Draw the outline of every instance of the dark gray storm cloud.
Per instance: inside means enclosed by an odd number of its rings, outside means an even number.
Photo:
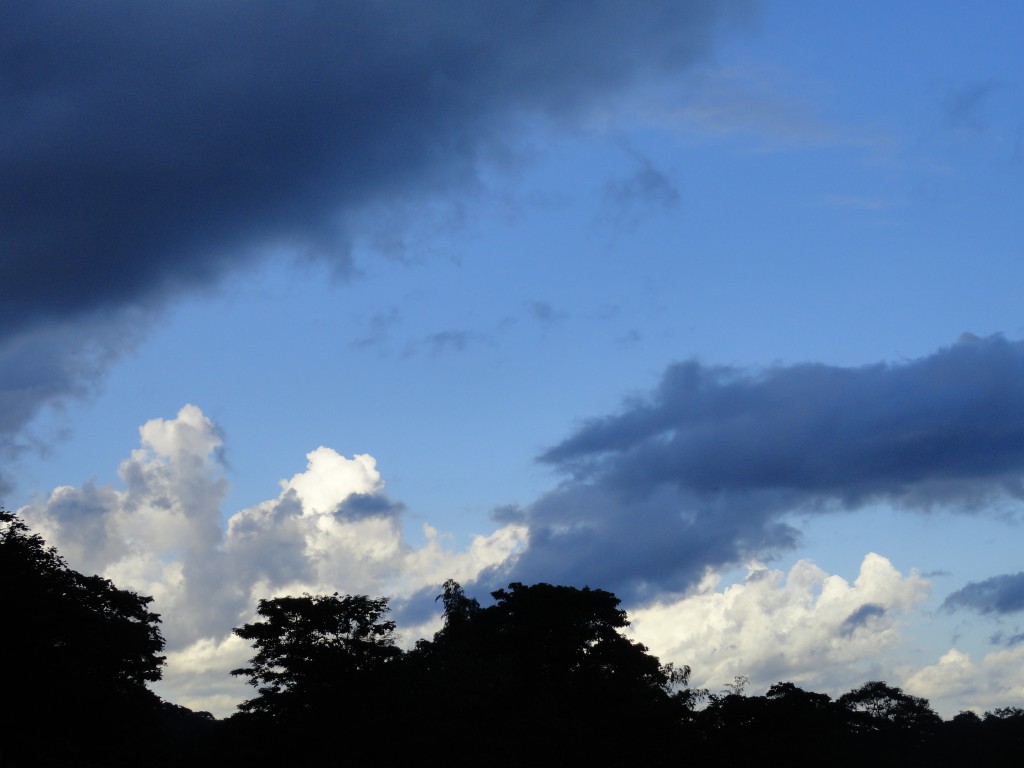
[[[880,502],[924,511],[938,507],[977,512],[990,503],[1024,500],[1024,343],[965,335],[956,344],[923,358],[897,363],[845,368],[816,364],[781,366],[756,371],[686,362],[669,367],[651,396],[631,401],[617,414],[590,421],[539,458],[565,476],[563,484],[527,509],[531,543],[515,567],[522,580],[559,579],[613,588],[623,594],[682,589],[698,579],[706,566],[726,565],[795,545],[800,535],[786,522],[788,513],[825,513]]]
[[[334,231],[343,208],[415,183],[462,184],[474,163],[523,114],[567,115],[648,70],[683,67],[705,51],[716,4],[659,2],[639,12],[623,2],[245,3],[206,1],[187,3],[69,2],[57,12],[45,3],[11,4],[3,13],[0,84],[4,107],[0,121],[0,234],[3,250],[0,277],[6,296],[0,311],[0,334],[8,336],[43,318],[72,316],[89,309],[205,282],[268,243],[289,243],[344,259],[344,234]]]
[[[478,161],[515,143],[516,130],[532,119],[565,120],[648,74],[681,69],[705,54],[725,5],[712,2],[581,2],[262,2],[146,2],[69,0],[60,4],[3,2],[0,43],[0,356],[5,411],[1,449],[43,402],[74,392],[89,371],[75,370],[70,350],[86,340],[104,347],[90,366],[117,354],[123,340],[101,321],[158,305],[175,294],[211,282],[274,247],[329,259],[342,274],[349,269],[347,215],[353,209],[399,196],[473,188]],[[64,325],[71,340],[47,348],[57,370],[32,389],[8,375],[17,338]]]
[[[986,614],[996,613],[1000,614],[1011,613],[1024,610],[1024,572],[1010,575],[1000,575],[978,582],[971,582],[945,599],[943,606],[946,610],[967,609]]]
[[[101,376],[109,364],[138,343],[149,324],[149,317],[131,307],[88,313],[73,323],[41,322],[5,338],[0,334],[0,499],[14,485],[2,468],[26,450],[43,451],[55,435],[24,429],[44,403],[57,403],[70,396],[86,396],[94,392]]]

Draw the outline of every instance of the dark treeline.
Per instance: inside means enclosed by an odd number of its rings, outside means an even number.
[[[620,633],[628,620],[615,595],[598,589],[514,583],[492,594],[493,603],[483,606],[452,580],[443,585],[443,629],[408,651],[398,648],[386,598],[346,595],[306,595],[259,601],[258,620],[234,631],[254,646],[249,665],[231,672],[253,684],[253,696],[225,721],[162,701],[145,686],[160,677],[163,641],[148,599],[119,589],[105,579],[78,574],[17,517],[0,509],[0,605],[6,620],[0,637],[5,665],[1,708],[0,765],[167,766],[194,763],[247,766],[394,763],[432,758],[450,765],[619,764],[679,765],[696,759],[798,765],[1006,765],[1024,749],[1024,709],[1006,708],[979,715],[964,712],[944,722],[923,699],[876,680],[834,699],[781,681],[761,696],[746,696],[742,677],[717,694],[688,687],[689,669],[668,666]]]

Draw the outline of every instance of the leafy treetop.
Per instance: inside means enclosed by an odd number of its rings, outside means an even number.
[[[371,598],[364,595],[334,595],[287,596],[259,602],[257,613],[263,619],[233,630],[236,635],[253,643],[256,651],[248,666],[233,670],[231,674],[248,676],[261,695],[240,705],[242,712],[282,717],[324,706],[341,692],[378,672],[402,654],[395,644],[395,623],[384,618],[388,610],[388,598]]]

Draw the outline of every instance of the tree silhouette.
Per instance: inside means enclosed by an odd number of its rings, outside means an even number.
[[[941,722],[941,718],[930,708],[928,700],[905,693],[900,688],[889,685],[881,681],[871,681],[839,697],[837,702],[841,707],[845,707],[853,716],[853,723],[862,731],[889,731],[893,730],[914,731],[926,731]]]
[[[239,713],[232,717],[228,731],[239,748],[234,756],[239,765],[316,765],[337,760],[339,728],[368,740],[386,737],[395,705],[392,669],[403,654],[394,642],[395,622],[386,619],[389,599],[337,594],[291,596],[259,601],[257,613],[262,619],[233,630],[236,635],[252,643],[256,651],[248,666],[231,671],[233,675],[247,676],[260,695],[239,705]]]
[[[116,588],[109,580],[76,572],[16,515],[0,508],[0,613],[4,618],[5,631],[0,632],[0,656],[7,666],[0,706],[0,720],[4,725],[3,756],[13,765],[114,763],[148,737],[147,729],[155,723],[159,701],[145,686],[161,676],[163,640],[158,627],[159,617],[147,608],[152,599]]]
[[[364,689],[372,677],[401,654],[394,641],[395,623],[383,618],[388,610],[388,599],[335,594],[329,595],[286,597],[259,601],[257,613],[264,619],[233,630],[236,635],[252,642],[257,651],[248,667],[232,670],[231,675],[248,675],[250,684],[258,689],[259,696],[240,705],[240,711],[279,719],[293,719],[336,708],[340,696],[351,696],[355,688]]]
[[[885,752],[892,760],[920,758],[922,751],[933,739],[942,723],[941,719],[930,707],[928,700],[908,694],[897,687],[891,686],[881,681],[871,681],[843,695],[835,703],[846,711],[848,732],[863,755],[872,752]]]
[[[619,631],[629,624],[616,596],[607,591],[542,584],[528,586],[517,582],[491,593],[495,603],[485,607],[466,597],[455,581],[444,584],[445,624],[431,642],[421,641],[408,660],[421,693],[418,711],[441,712],[461,733],[460,749],[477,759],[511,765],[542,756],[571,761],[633,759],[661,751],[678,731],[686,709],[685,686],[689,670],[663,666],[643,645],[629,640]],[[493,735],[498,723],[510,737],[496,750]]]

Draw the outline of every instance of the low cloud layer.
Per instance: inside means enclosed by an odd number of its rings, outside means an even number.
[[[979,713],[1006,706],[1020,706],[1024,701],[1024,643],[986,653],[977,660],[968,653],[953,647],[939,658],[936,663],[922,668],[907,676],[902,685],[907,692],[928,698],[934,707],[948,717],[968,708]]]
[[[531,530],[530,547],[516,564],[522,579],[601,584],[622,594],[654,596],[664,590],[683,590],[699,581],[706,565],[725,566],[795,546],[800,534],[786,522],[790,513],[823,514],[879,502],[920,512],[938,508],[972,512],[1024,499],[1024,343],[965,335],[956,344],[914,361],[849,368],[812,364],[781,366],[755,371],[687,362],[670,367],[651,396],[628,402],[620,413],[591,421],[539,458],[565,475],[562,485],[526,509],[522,517]]]
[[[361,212],[376,205],[415,207],[416,199],[473,194],[480,162],[515,153],[516,138],[531,120],[566,121],[603,102],[641,76],[682,70],[706,55],[719,17],[746,3],[648,3],[640,14],[627,3],[461,2],[306,3],[248,2],[126,3],[104,0],[64,5],[59,13],[41,3],[7,8],[0,32],[0,200],[0,283],[5,289],[0,311],[0,454],[10,457],[17,447],[14,437],[43,405],[80,392],[125,345],[125,334],[108,332],[107,319],[127,327],[131,313],[144,315],[179,293],[206,285],[274,248],[328,261],[339,275],[352,271],[349,251]],[[28,337],[52,370],[35,369],[33,386],[24,385],[18,350]],[[100,349],[84,364],[74,355],[91,345]]]
[[[436,596],[444,579],[455,578],[482,596],[487,579],[507,575],[533,534],[520,524],[518,510],[506,509],[505,523],[456,550],[441,533],[425,524],[422,544],[414,546],[403,537],[404,505],[389,498],[374,457],[363,453],[348,458],[323,445],[307,454],[305,469],[284,480],[277,496],[232,514],[223,525],[222,507],[227,488],[219,458],[226,438],[198,407],[187,405],[174,418],[150,420],[140,428],[140,444],[121,465],[119,486],[58,487],[46,499],[17,511],[80,571],[104,574],[120,586],[154,596],[167,642],[167,667],[157,692],[176,703],[226,716],[249,692],[229,671],[243,665],[253,650],[229,630],[253,619],[257,600],[285,594],[343,592],[390,596],[406,643],[428,635],[438,627]],[[665,661],[692,665],[695,684],[716,690],[740,673],[758,687],[787,678],[817,688],[846,689],[860,682],[881,650],[898,644],[905,619],[926,598],[930,584],[915,573],[901,575],[883,556],[870,554],[852,584],[802,560],[787,574],[754,565],[743,582],[727,585],[709,568],[687,597],[626,605],[634,622],[632,632]]]

